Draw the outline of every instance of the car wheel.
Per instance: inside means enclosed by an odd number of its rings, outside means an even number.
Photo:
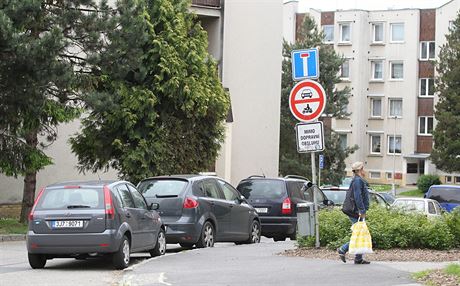
[[[249,235],[249,239],[244,243],[248,244],[259,243],[260,241],[261,232],[260,228],[260,224],[258,221],[254,220],[251,225],[251,227]]]
[[[273,239],[275,242],[280,241],[285,241],[286,239],[286,237],[284,236],[276,236],[274,237],[273,238]]]
[[[123,237],[119,250],[113,254],[112,258],[112,262],[115,268],[118,269],[123,269],[127,267],[128,267],[130,260],[130,243],[127,237],[123,235]]]
[[[166,252],[166,240],[165,233],[163,229],[160,229],[154,249],[150,250],[150,254],[152,257],[164,255]]]
[[[182,248],[189,248],[187,249],[193,248],[193,245],[195,244],[191,243],[179,243]]]
[[[28,253],[28,259],[30,266],[34,269],[41,269],[45,267],[46,261],[47,260],[45,255],[41,254],[34,254]]]
[[[197,248],[203,248],[212,247],[214,246],[215,238],[214,229],[212,225],[208,220],[204,225],[202,231],[202,232],[198,241],[196,244]]]

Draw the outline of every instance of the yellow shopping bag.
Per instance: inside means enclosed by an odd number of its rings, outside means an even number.
[[[349,249],[349,254],[360,254],[373,253],[372,248],[372,239],[366,224],[364,220],[363,221],[359,221],[352,225],[351,230],[352,228],[352,235],[350,240]]]

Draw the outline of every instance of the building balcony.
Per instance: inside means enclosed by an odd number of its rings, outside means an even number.
[[[192,0],[192,6],[200,6],[214,8],[220,8],[221,5],[220,4],[221,0]]]

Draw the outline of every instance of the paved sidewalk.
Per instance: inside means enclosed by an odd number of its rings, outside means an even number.
[[[4,235],[0,235],[0,242],[11,241],[21,241],[26,239],[26,235],[24,234],[8,234]]]

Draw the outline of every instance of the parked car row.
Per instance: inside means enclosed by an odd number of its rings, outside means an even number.
[[[288,176],[284,178],[266,178],[262,176],[252,176],[241,181],[237,189],[218,177],[198,175],[177,175],[147,178],[141,181],[137,187],[126,181],[105,181],[69,182],[50,185],[40,190],[29,217],[29,229],[27,235],[27,244],[29,263],[32,268],[44,268],[48,259],[63,258],[85,259],[92,257],[106,256],[110,257],[115,268],[122,269],[129,265],[131,252],[149,252],[151,256],[163,255],[166,251],[166,244],[173,243],[188,248],[195,246],[199,248],[213,247],[215,242],[233,242],[237,244],[259,243],[261,234],[272,238],[276,241],[296,238],[297,219],[296,214],[296,203],[313,201],[313,191],[321,208],[333,204],[317,187],[312,185],[306,178],[295,176]]]

